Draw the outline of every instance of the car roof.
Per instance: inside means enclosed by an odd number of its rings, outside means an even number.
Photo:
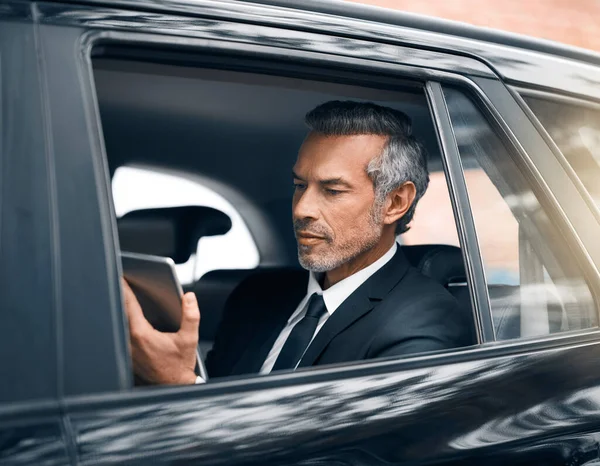
[[[557,90],[564,94],[600,101],[600,53],[553,42],[431,17],[339,0],[113,0],[52,0],[48,3],[61,3],[54,8],[65,8],[65,4],[79,4],[101,8],[122,8],[131,11],[144,11],[144,22],[151,25],[153,20],[150,12],[162,12],[297,30],[395,44],[408,45],[473,58],[483,63],[506,82],[518,86],[544,90]],[[106,10],[107,20],[112,12]]]
[[[469,24],[415,13],[352,2],[345,0],[218,0],[221,5],[239,9],[242,4],[268,6],[280,9],[289,9],[368,21],[417,29],[498,44],[511,46],[600,65],[600,52],[585,49],[549,40]],[[175,12],[181,11],[203,13],[203,10],[216,0],[152,0],[65,0],[49,0],[49,2],[98,4],[139,9],[157,9]]]
[[[242,2],[292,8],[296,9],[323,13],[338,16],[412,28],[473,39],[486,42],[513,46],[533,51],[600,64],[600,53],[593,51],[556,42],[515,33],[471,25],[467,23],[375,6],[340,0],[237,0]]]

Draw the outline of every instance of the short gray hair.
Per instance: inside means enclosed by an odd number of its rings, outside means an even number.
[[[429,181],[426,150],[412,135],[412,124],[410,118],[401,111],[371,103],[347,101],[330,101],[316,107],[306,115],[305,122],[310,130],[320,134],[336,136],[367,134],[388,136],[388,140],[381,154],[370,161],[367,168],[367,173],[373,182],[376,195],[376,202],[381,204],[390,192],[409,181],[413,182],[416,188],[416,195],[412,204],[404,216],[397,223],[396,234],[404,233],[409,229],[408,225],[413,218],[417,203],[426,191]]]

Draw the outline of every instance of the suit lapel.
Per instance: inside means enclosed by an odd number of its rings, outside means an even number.
[[[326,322],[317,334],[307,349],[300,362],[298,367],[304,367],[311,366],[334,337],[373,308],[374,304],[364,292],[358,292],[360,288],[346,299]]]
[[[399,247],[393,258],[359,287],[339,306],[326,322],[310,344],[297,367],[305,367],[313,365],[320,356],[332,339],[360,318],[372,310],[378,302],[382,300],[398,282],[402,279],[409,267],[409,263]]]

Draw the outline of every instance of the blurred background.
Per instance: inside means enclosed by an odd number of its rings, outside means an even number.
[[[485,0],[350,0],[354,2],[395,9],[468,23],[478,26],[488,27],[560,42],[576,46],[600,51],[600,0],[505,0],[499,1]]]

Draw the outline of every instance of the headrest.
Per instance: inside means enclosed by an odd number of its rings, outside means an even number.
[[[124,251],[170,257],[177,263],[185,263],[191,255],[196,252],[198,241],[201,237],[208,236],[222,235],[228,232],[232,225],[230,217],[221,211],[212,208],[200,206],[185,206],[179,207],[148,209],[132,211],[117,220],[118,230],[121,250]]]
[[[462,283],[466,282],[466,273],[461,250],[459,247],[448,245],[433,245],[427,244],[423,245],[401,246],[403,252],[412,266],[418,269],[421,273],[434,279],[444,286],[446,286],[451,283]]]

